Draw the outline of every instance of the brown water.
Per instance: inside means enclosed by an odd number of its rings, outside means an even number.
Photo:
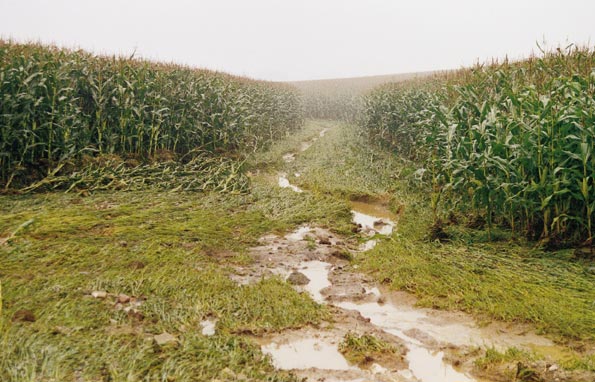
[[[362,281],[364,276],[343,272],[342,275],[350,275],[340,288],[330,282],[339,280],[333,266],[336,261],[320,257],[315,260],[307,256],[295,257],[308,251],[306,241],[308,235],[315,235],[318,229],[305,225],[284,237],[285,242],[275,239],[275,245],[268,253],[279,258],[270,257],[267,261],[278,265],[270,271],[284,278],[296,270],[302,273],[310,280],[307,285],[294,287],[299,291],[308,293],[317,302],[338,301],[333,304],[344,312],[354,311],[369,321],[374,330],[383,332],[398,338],[407,350],[405,356],[408,365],[393,371],[375,363],[365,370],[349,364],[337,348],[346,331],[357,330],[357,325],[342,327],[338,322],[332,331],[306,328],[290,335],[280,333],[260,342],[263,353],[270,355],[275,366],[280,369],[304,371],[301,375],[328,382],[353,381],[452,382],[481,382],[464,371],[458,369],[445,360],[444,348],[493,347],[502,350],[512,346],[537,351],[545,354],[558,352],[558,348],[550,340],[522,330],[515,333],[502,325],[478,327],[472,318],[462,313],[453,313],[415,307],[413,302],[393,299],[397,292],[381,291],[375,286]],[[379,235],[390,236],[396,227],[397,217],[382,204],[356,201],[351,203],[354,223],[361,225],[361,230],[369,238],[359,247],[360,251],[370,250],[378,243]],[[304,192],[289,182],[286,174],[279,174],[278,183],[280,187],[289,188],[296,192]],[[345,285],[364,292],[365,300],[344,289]],[[302,143],[301,151],[306,151],[318,138]],[[294,160],[295,154],[288,154],[283,158],[287,163]],[[319,138],[325,137],[326,129],[320,132]]]
[[[381,219],[383,218],[392,221],[396,220],[396,215],[390,211],[387,207],[382,204],[378,203],[359,201],[351,201],[350,203],[352,210]]]
[[[347,361],[339,351],[337,343],[331,343],[328,339],[312,338],[304,338],[291,341],[272,342],[262,346],[263,353],[268,354],[272,356],[274,366],[280,369],[287,370],[316,368],[326,370],[348,370],[353,368]]]
[[[377,234],[386,235],[386,236],[391,235],[395,227],[396,216],[385,207],[380,204],[361,202],[363,201],[352,201],[351,203],[353,219],[351,220],[356,224],[360,225],[363,232],[367,234],[367,236],[371,237]],[[370,238],[360,245],[359,250],[363,252],[370,250],[375,247],[378,241]]]
[[[311,261],[302,262],[298,268],[300,272],[304,274],[310,281],[304,288],[316,302],[323,303],[324,301],[321,291],[326,288],[332,285],[329,279],[329,271],[331,267],[330,263],[315,260]]]
[[[373,325],[403,340],[408,349],[407,358],[409,365],[408,370],[401,370],[399,375],[403,378],[416,379],[426,382],[468,382],[475,381],[470,376],[456,370],[443,360],[444,353],[430,350],[420,341],[407,335],[406,332],[411,329],[421,330],[437,341],[461,344],[468,344],[476,334],[471,329],[460,324],[440,325],[432,322],[424,311],[402,306],[398,307],[391,304],[367,303],[360,304],[350,301],[346,301],[335,304],[340,308],[357,311],[364,317],[369,319]],[[354,366],[350,366],[338,350],[337,343],[340,339],[331,340],[314,336],[289,340],[274,340],[262,346],[263,352],[272,356],[274,365],[281,369],[307,369],[314,368],[330,370],[339,370],[358,369]],[[333,265],[325,261],[313,260],[300,262],[296,269],[311,280],[304,286],[295,286],[299,290],[305,290],[317,302],[324,303],[325,299],[321,291],[333,286],[328,276]],[[310,226],[304,226],[285,236],[288,241],[303,241],[312,230]],[[366,293],[379,297],[383,295],[377,287],[365,288]],[[293,269],[277,269],[274,273],[287,277]],[[390,373],[377,365],[376,373]]]
[[[476,381],[470,376],[457,370],[443,360],[444,352],[427,349],[421,341],[406,334],[407,330],[414,329],[425,333],[432,338],[456,337],[459,341],[458,334],[466,336],[466,328],[458,325],[450,325],[440,328],[424,322],[426,315],[422,312],[411,309],[398,308],[390,304],[367,303],[363,304],[358,304],[351,302],[343,302],[336,305],[344,309],[357,311],[364,317],[370,319],[371,323],[383,330],[403,340],[408,349],[406,357],[409,364],[408,369],[412,376],[423,382],[465,382]]]

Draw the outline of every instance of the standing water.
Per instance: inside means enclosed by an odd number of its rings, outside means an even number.
[[[293,190],[295,192],[300,193],[304,192],[300,188],[296,186],[291,184],[288,179],[286,174],[279,174],[278,181],[278,183],[279,187],[284,188],[289,188]]]
[[[395,225],[396,216],[389,211],[383,206],[379,204],[375,204],[358,201],[351,201],[353,219],[351,220],[360,227],[362,231],[371,237],[377,234],[386,235],[391,235]],[[360,246],[360,251],[364,252],[373,248],[377,244],[377,240],[373,239],[369,239]]]
[[[351,367],[339,351],[337,345],[317,338],[306,338],[284,343],[272,343],[262,346],[263,353],[268,354],[272,356],[274,366],[285,370],[317,368],[327,370],[349,370]]]
[[[326,288],[332,285],[328,277],[331,264],[324,262],[314,260],[316,261],[307,261],[300,264],[300,272],[304,274],[310,281],[304,288],[312,297],[316,302],[323,303],[324,301],[321,291]]]
[[[443,361],[444,353],[440,351],[434,351],[425,347],[421,341],[406,334],[412,329],[425,333],[438,334],[437,339],[442,339],[441,332],[445,333],[447,337],[460,335],[467,336],[466,330],[462,327],[448,326],[442,328],[424,323],[426,316],[423,312],[410,309],[401,309],[391,304],[384,304],[372,303],[358,304],[351,302],[341,302],[336,305],[344,309],[357,311],[364,317],[370,320],[372,324],[386,332],[398,337],[404,342],[408,349],[406,357],[409,364],[409,371],[412,376],[423,382],[471,382],[475,380],[464,373],[458,371]],[[434,330],[426,330],[429,328]]]

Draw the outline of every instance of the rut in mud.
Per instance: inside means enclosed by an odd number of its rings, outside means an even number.
[[[232,279],[242,284],[254,283],[264,277],[280,277],[291,283],[299,291],[309,294],[315,301],[327,305],[333,316],[332,322],[316,327],[307,327],[254,338],[261,346],[263,353],[271,355],[275,368],[291,370],[299,376],[318,381],[412,381],[433,382],[492,381],[496,379],[483,375],[474,375],[473,361],[490,347],[502,350],[511,347],[530,350],[535,348],[556,350],[556,345],[548,339],[534,334],[528,326],[496,323],[481,327],[467,314],[415,308],[415,298],[403,292],[390,291],[372,282],[346,260],[352,256],[366,256],[366,252],[398,228],[398,218],[380,203],[352,202],[353,226],[361,241],[339,237],[326,228],[305,225],[284,236],[270,235],[261,238],[259,246],[251,248],[250,255],[255,261],[251,267],[237,268]],[[399,351],[391,357],[372,358],[360,366],[349,363],[339,349],[339,345],[347,333],[371,334],[395,346]],[[285,173],[278,173],[278,185],[300,193],[307,192],[290,183]],[[316,138],[302,145],[302,151],[311,149],[312,143],[325,136],[326,128]],[[545,371],[552,380],[560,377],[557,366]],[[283,158],[288,163],[293,162],[300,153],[288,153]]]

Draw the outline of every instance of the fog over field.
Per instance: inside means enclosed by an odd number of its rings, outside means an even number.
[[[0,0],[0,382],[174,382],[303,382],[312,381],[489,382],[595,382],[595,48],[595,0],[440,1],[436,0]]]
[[[38,40],[70,47],[79,47],[99,53],[121,53],[209,68],[262,79],[286,81],[393,74],[457,68],[495,57],[522,58],[538,48],[535,42],[546,43],[550,47],[572,43],[587,44],[595,35],[592,18],[595,13],[595,2],[587,0],[567,0],[486,1],[458,0],[453,1],[425,0],[408,2],[385,0],[358,1],[352,0],[301,1],[175,0],[166,2],[157,0],[102,1],[58,0],[0,0],[0,37],[19,40]]]

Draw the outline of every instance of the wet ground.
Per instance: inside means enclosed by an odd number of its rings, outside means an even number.
[[[554,354],[562,350],[550,340],[534,333],[528,325],[496,323],[480,326],[468,315],[458,312],[448,312],[416,307],[416,298],[406,293],[386,290],[357,271],[345,257],[347,251],[353,256],[363,256],[381,240],[398,228],[398,218],[381,203],[354,201],[352,207],[354,230],[359,233],[360,241],[350,240],[338,236],[328,229],[305,225],[284,236],[270,235],[261,238],[259,245],[249,250],[254,262],[250,267],[237,268],[232,278],[240,284],[254,283],[264,277],[280,277],[291,283],[300,292],[307,293],[317,302],[327,305],[333,315],[333,321],[318,327],[310,327],[254,338],[261,346],[263,352],[270,355],[276,368],[294,371],[297,375],[313,381],[342,381],[477,382],[502,380],[502,374],[497,372],[487,375],[474,367],[473,361],[484,354],[488,347],[503,351],[510,347],[529,350],[541,349],[542,354]],[[401,350],[390,359],[373,360],[365,367],[350,364],[339,350],[339,345],[347,333],[372,334]],[[568,380],[559,369],[544,361],[548,380]],[[289,182],[286,173],[278,174],[278,186],[298,192],[305,192]],[[295,161],[295,154],[284,155],[285,162]],[[309,141],[302,146],[302,151],[308,149],[313,142]],[[324,138],[325,129],[318,135]]]

